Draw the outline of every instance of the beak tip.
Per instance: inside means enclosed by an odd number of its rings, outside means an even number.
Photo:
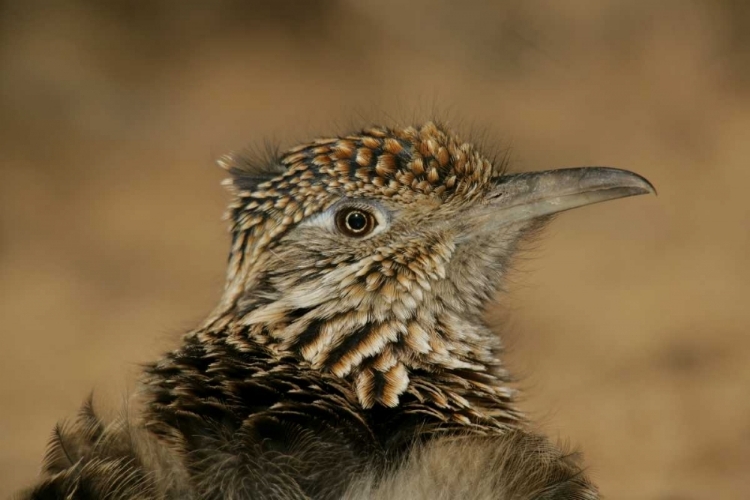
[[[618,168],[608,167],[585,167],[578,169],[570,169],[580,171],[585,178],[593,180],[592,185],[601,184],[601,186],[609,188],[618,187],[628,189],[633,189],[635,195],[650,194],[658,195],[657,191],[655,187],[648,179],[641,175],[631,171]]]
[[[657,190],[653,184],[647,179],[639,174],[633,172],[629,172],[633,177],[634,180],[637,181],[637,187],[643,191],[637,194],[652,194],[658,196]]]

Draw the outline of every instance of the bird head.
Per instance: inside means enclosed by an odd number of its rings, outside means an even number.
[[[230,329],[238,346],[248,341],[267,345],[272,351],[298,356],[301,363],[352,382],[361,406],[396,406],[409,385],[412,372],[481,374],[500,377],[497,339],[482,322],[481,314],[500,284],[518,244],[552,214],[596,202],[653,192],[653,186],[635,173],[609,168],[578,168],[510,175],[501,172],[473,146],[431,122],[419,128],[369,128],[356,135],[318,140],[293,148],[268,165],[250,161],[239,155],[229,155],[219,162],[232,173],[228,184],[235,197],[229,211],[233,237],[226,290],[220,305],[208,323],[213,329]]]

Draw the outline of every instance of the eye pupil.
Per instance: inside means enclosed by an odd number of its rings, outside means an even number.
[[[355,232],[361,232],[366,228],[367,224],[367,218],[362,212],[356,211],[348,214],[346,219],[346,223],[349,229]]]
[[[351,237],[363,237],[371,233],[378,224],[373,214],[366,210],[352,207],[340,209],[336,215],[336,224],[339,231],[345,235]]]

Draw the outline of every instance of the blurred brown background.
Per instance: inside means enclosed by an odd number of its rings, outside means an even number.
[[[228,239],[220,218],[228,197],[218,185],[223,175],[212,163],[220,153],[270,139],[285,145],[370,122],[409,122],[437,112],[458,130],[511,151],[516,171],[600,163],[634,169],[654,182],[660,196],[622,200],[565,214],[522,261],[499,311],[511,349],[506,359],[524,377],[525,407],[549,434],[581,448],[602,491],[611,499],[749,498],[750,494],[750,164],[750,6],[741,0],[636,2],[629,0],[459,2],[439,1],[186,1],[0,1],[0,498],[33,480],[54,422],[75,412],[90,390],[113,408],[133,386],[139,363],[156,358],[209,311],[221,292]]]

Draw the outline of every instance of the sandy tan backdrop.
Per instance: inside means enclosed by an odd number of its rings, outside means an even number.
[[[371,121],[406,122],[439,110],[458,130],[483,132],[487,142],[511,148],[516,170],[599,164],[633,168],[655,182],[661,195],[613,202],[562,215],[533,252],[524,255],[508,296],[491,316],[504,320],[510,364],[525,377],[525,408],[541,421],[544,429],[584,450],[593,476],[610,499],[750,498],[750,17],[747,2],[609,0],[472,2],[386,1],[110,1],[78,0],[37,2],[0,0],[0,498],[33,479],[54,422],[73,413],[91,390],[113,408],[132,385],[139,365],[172,346],[181,332],[199,322],[220,294],[228,242],[221,216],[227,199],[212,159],[227,150],[276,138],[283,145]]]

